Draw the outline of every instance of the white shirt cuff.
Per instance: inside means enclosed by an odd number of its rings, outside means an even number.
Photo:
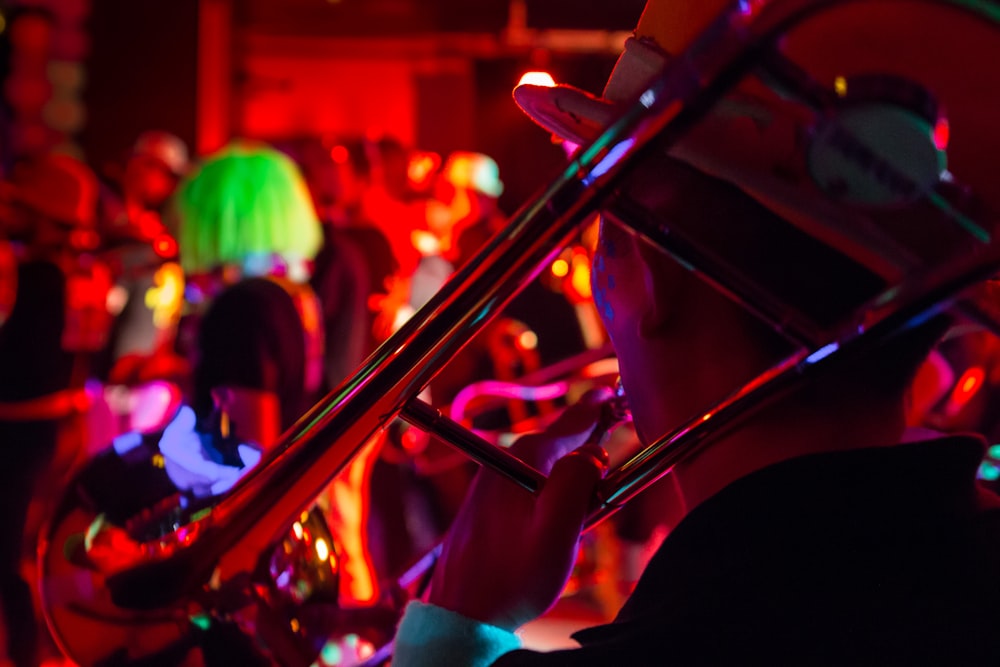
[[[474,620],[446,609],[417,601],[411,601],[407,606],[396,635],[393,662],[393,667],[414,667],[437,666],[445,664],[472,667],[486,667],[505,653],[521,648],[521,642],[515,634],[501,628]]]

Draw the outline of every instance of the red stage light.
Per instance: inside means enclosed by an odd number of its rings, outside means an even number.
[[[965,371],[956,384],[950,397],[947,413],[954,415],[971,400],[981,387],[985,379],[985,370],[981,367],[972,367]]]
[[[933,140],[936,148],[940,151],[946,151],[950,137],[950,126],[948,120],[942,117],[936,124],[933,131]]]
[[[348,149],[342,145],[335,145],[330,150],[330,156],[333,161],[338,164],[347,164],[349,157]]]
[[[153,246],[154,252],[159,256],[165,258],[171,258],[177,255],[177,243],[173,238],[166,234],[162,234],[154,241]]]

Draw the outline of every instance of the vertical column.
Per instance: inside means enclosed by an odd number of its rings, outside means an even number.
[[[91,46],[88,61],[88,81],[84,93],[88,119],[80,140],[89,160],[101,171],[106,164],[115,164],[145,130],[163,130],[179,136],[189,146],[195,146],[197,115],[196,110],[199,43],[199,0],[92,0],[90,25]]]
[[[199,154],[206,154],[219,148],[230,138],[232,105],[232,0],[200,0],[199,9],[197,100],[197,124],[196,149]]]

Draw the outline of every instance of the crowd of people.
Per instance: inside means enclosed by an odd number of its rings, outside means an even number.
[[[516,381],[554,361],[612,343],[632,417],[623,448],[654,441],[793,353],[787,340],[612,214],[584,236],[439,373],[423,395],[484,434],[544,426],[513,443],[511,451],[549,477],[534,496],[396,422],[371,442],[316,503],[315,511],[338,544],[340,607],[365,608],[385,601],[384,586],[444,540],[428,591],[402,615],[393,665],[664,664],[777,663],[808,664],[994,664],[1000,657],[1000,498],[1000,451],[962,429],[993,435],[1000,359],[994,334],[936,313],[906,329],[876,353],[852,359],[772,402],[675,469],[616,517],[615,603],[599,612],[607,623],[575,634],[581,648],[545,653],[524,649],[517,632],[553,607],[588,556],[580,538],[598,483],[622,453],[593,438],[614,395],[601,385],[561,412],[543,402],[465,414],[469,387],[482,380]],[[33,587],[35,545],[51,512],[85,469],[92,499],[108,497],[107,514],[138,512],[177,492],[196,508],[223,496],[270,453],[283,432],[352,373],[483,248],[505,223],[499,167],[489,156],[467,150],[440,157],[389,137],[310,137],[271,144],[242,138],[200,157],[168,131],[151,130],[139,136],[118,165],[98,171],[77,157],[52,151],[18,158],[0,181],[0,491],[0,597],[6,654],[16,667],[34,667],[50,652]],[[672,154],[646,170],[632,196],[655,201],[668,226],[690,220],[721,222],[725,251],[775,258],[775,248],[811,252],[781,208],[747,193],[753,176],[709,168],[748,147],[727,145],[709,157]],[[650,0],[601,99],[566,87],[520,86],[514,98],[535,121],[564,141],[586,145],[610,119],[613,109],[639,95],[651,74],[722,9],[723,2]],[[87,531],[83,560],[112,572],[129,557],[109,520]],[[871,276],[818,249],[795,261],[840,274],[842,292],[871,293]],[[108,485],[106,475],[145,443],[155,433],[151,455],[128,485]]]
[[[430,297],[503,220],[496,203],[502,187],[496,162],[481,153],[458,152],[447,159],[410,150],[396,139],[302,140],[277,147],[254,141],[235,141],[215,153],[193,159],[181,139],[161,130],[140,135],[119,166],[98,172],[76,157],[54,152],[18,160],[2,184],[2,225],[9,294],[0,340],[4,368],[0,428],[9,457],[3,484],[3,604],[8,652],[17,665],[35,664],[40,643],[37,612],[26,579],[41,522],[64,486],[88,461],[132,431],[164,431],[161,451],[174,453],[166,470],[174,486],[188,493],[218,495],[252,465],[240,459],[210,470],[207,461],[189,462],[182,434],[215,430],[224,411],[241,438],[263,452],[303,413],[353,372],[364,359]],[[375,478],[376,514],[370,528],[353,524],[353,529],[377,532],[362,569],[402,568],[421,546],[438,540],[464,490],[448,486],[468,483],[468,469],[441,487],[409,472],[408,457],[374,457],[381,462]],[[482,366],[458,364],[442,394],[479,379]],[[423,495],[425,519],[416,521],[400,498]]]

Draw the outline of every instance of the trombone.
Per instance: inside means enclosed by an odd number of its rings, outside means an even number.
[[[607,476],[601,485],[589,525],[602,520],[728,427],[846,357],[870,353],[898,332],[945,308],[1000,332],[1000,319],[973,291],[1000,269],[1000,248],[990,232],[991,220],[979,220],[939,192],[931,193],[943,201],[968,252],[956,252],[944,266],[921,261],[871,220],[876,214],[843,215],[843,210],[820,210],[823,223],[847,238],[847,245],[877,262],[885,284],[845,311],[836,322],[822,320],[771,291],[769,284],[707,249],[694,232],[665,225],[655,206],[633,185],[658,169],[717,104],[744,79],[753,75],[796,103],[819,113],[836,96],[780,52],[779,40],[802,22],[839,5],[874,5],[876,0],[739,0],[712,23],[685,52],[670,60],[639,96],[595,141],[581,149],[549,187],[515,213],[506,228],[355,372],[285,433],[271,454],[224,497],[163,537],[141,543],[134,563],[102,578],[112,608],[123,613],[155,614],[256,571],[260,555],[276,541],[371,438],[399,417],[466,452],[470,457],[535,492],[545,481],[543,476],[502,449],[486,443],[417,397],[447,360],[484,327],[598,211],[628,225],[749,309],[798,347],[797,352],[715,406],[648,445]],[[938,0],[924,3],[966,15],[995,31],[1000,46],[1000,14],[989,1]],[[50,626],[60,635],[61,612],[43,569],[41,586]],[[60,558],[52,530],[41,548],[42,560]],[[85,664],[96,659],[68,645],[69,654]],[[882,178],[903,177],[880,163]]]

